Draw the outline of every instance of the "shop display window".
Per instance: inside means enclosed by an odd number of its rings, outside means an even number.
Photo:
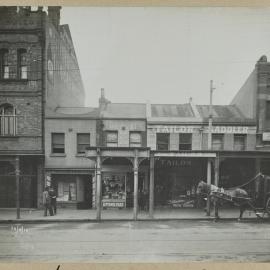
[[[108,207],[112,207],[121,208],[126,207],[126,176],[122,174],[104,174],[102,177],[102,204],[104,208]]]
[[[64,182],[60,181],[62,182],[58,182],[57,195],[57,201],[76,201],[77,198],[76,193],[77,195],[76,186],[76,182]]]

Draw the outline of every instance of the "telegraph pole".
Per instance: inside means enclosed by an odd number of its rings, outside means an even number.
[[[210,100],[209,109],[208,128],[208,150],[211,151],[212,149],[212,131],[213,113],[212,102],[213,92],[215,88],[213,86],[213,80],[210,80]],[[207,184],[211,185],[211,162],[210,158],[208,158],[207,165]],[[208,194],[207,201],[207,216],[210,216],[210,197]]]

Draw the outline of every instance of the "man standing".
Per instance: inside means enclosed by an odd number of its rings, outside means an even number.
[[[51,199],[51,205],[53,212],[53,213],[55,216],[57,211],[56,198],[56,193],[53,187],[50,187],[49,191],[49,195]]]
[[[51,199],[49,193],[49,187],[46,187],[43,193],[43,198],[44,212],[44,216],[47,216],[47,213],[48,209],[51,216],[53,215],[52,210],[51,203]]]

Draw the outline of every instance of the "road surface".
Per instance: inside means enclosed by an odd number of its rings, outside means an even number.
[[[211,262],[215,261],[238,262],[270,262],[270,224],[253,222],[245,223],[232,222],[192,221],[158,221],[152,222],[142,221],[140,222],[72,223],[74,222],[61,223],[12,225],[0,224],[0,262],[119,262],[185,262],[190,261]]]

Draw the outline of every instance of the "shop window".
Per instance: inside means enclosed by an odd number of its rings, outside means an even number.
[[[266,119],[269,120],[270,120],[270,101],[266,101]]]
[[[168,151],[169,149],[169,135],[171,134],[167,133],[157,133],[157,150],[164,151]]]
[[[224,135],[222,134],[212,134],[212,150],[222,150],[223,148],[223,141]]]
[[[1,49],[0,52],[0,79],[9,79],[9,72],[8,55],[8,50],[6,49]]]
[[[4,104],[0,106],[0,135],[3,136],[14,136],[16,135],[17,123],[16,109],[11,105],[9,104]]]
[[[90,134],[88,133],[78,133],[77,136],[77,153],[82,154],[80,153],[85,153],[86,148],[89,147],[90,147]]]
[[[126,207],[126,176],[121,174],[113,174],[107,173],[102,176],[102,204],[103,208],[110,207],[122,208]]]
[[[183,133],[179,134],[179,150],[192,150],[192,134],[190,133]]]
[[[57,191],[57,201],[76,201],[77,199],[77,195],[76,197],[77,192],[76,187],[76,182],[68,182],[60,181],[58,182]]]
[[[142,143],[141,132],[130,132],[129,137],[130,147],[141,147]]]
[[[27,65],[26,54],[26,50],[24,49],[19,49],[17,54],[18,58],[17,64],[18,66],[18,75],[19,79],[27,79],[28,75],[26,74],[28,74]]]
[[[241,151],[245,150],[246,146],[246,135],[242,135],[236,134],[234,136],[234,150],[237,151]]]
[[[108,131],[106,134],[106,146],[109,147],[117,147],[118,145],[118,132],[116,131]]]
[[[52,133],[52,153],[65,153],[65,142],[64,144],[65,138],[65,134],[63,133]]]

